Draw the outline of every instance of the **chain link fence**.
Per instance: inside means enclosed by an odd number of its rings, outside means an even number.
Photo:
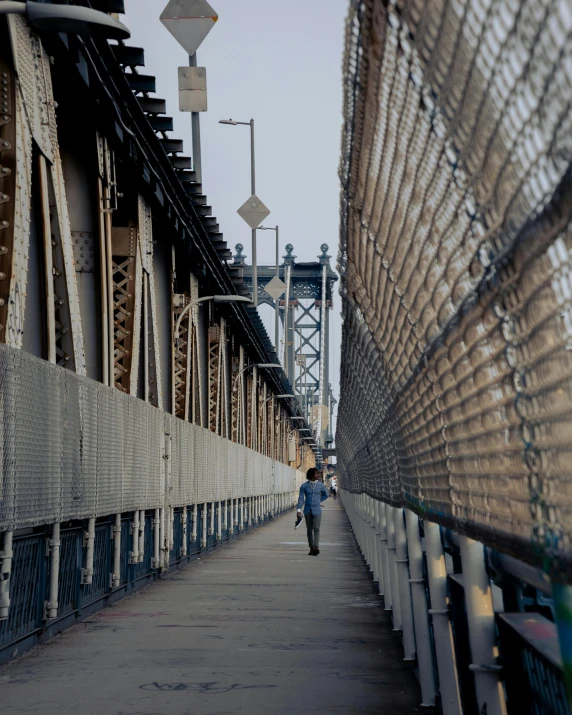
[[[551,564],[554,576],[572,578],[572,199],[572,8],[568,2],[532,0],[400,0],[353,0],[347,22],[344,72],[345,116],[340,173],[342,181],[340,271],[342,277],[343,317],[341,392],[336,443],[343,488],[417,510],[421,515],[535,563]]]
[[[118,513],[219,501],[236,498],[295,492],[302,480],[302,473],[242,445],[234,443],[196,425],[187,423],[140,400],[4,345],[0,345],[0,427],[1,431],[0,532],[66,521],[100,517]]]

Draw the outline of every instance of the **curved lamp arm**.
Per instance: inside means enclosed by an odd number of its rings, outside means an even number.
[[[211,296],[207,296],[196,299],[190,302],[183,308],[176,321],[174,333],[175,345],[178,346],[178,343],[181,323],[186,314],[196,305],[204,302],[211,301],[218,303],[251,303],[251,299],[248,297],[236,295],[215,295]]]
[[[274,398],[279,399],[295,398],[295,395],[291,394],[283,394],[275,395],[273,394],[265,400],[265,403],[269,401]]]
[[[240,376],[247,370],[256,367],[262,369],[282,369],[282,365],[275,363],[257,363],[248,365],[238,372],[235,377],[233,383],[233,393],[236,388],[237,382]]]
[[[174,335],[175,341],[175,345],[178,346],[180,327],[182,321],[186,314],[196,305],[200,303],[213,300],[215,296],[208,296],[193,300],[186,305],[180,313],[177,319],[175,326]]]

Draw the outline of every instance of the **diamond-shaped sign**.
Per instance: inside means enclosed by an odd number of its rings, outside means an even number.
[[[274,276],[265,287],[265,291],[276,301],[281,295],[283,295],[286,289],[286,285],[278,276]]]
[[[206,0],[170,0],[159,18],[161,22],[190,56],[195,53],[218,19],[218,15]]]
[[[254,193],[238,210],[237,212],[242,219],[253,229],[258,227],[270,213],[270,211]]]

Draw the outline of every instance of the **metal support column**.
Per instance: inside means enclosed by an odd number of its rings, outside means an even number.
[[[432,620],[439,680],[439,686],[443,715],[462,715],[462,708],[453,638],[452,627],[449,618],[449,601],[447,591],[447,573],[441,538],[440,527],[436,524],[425,520],[424,525],[427,566],[431,607],[429,611]]]
[[[476,694],[480,712],[490,715],[507,715],[506,704],[500,673],[501,667],[497,660],[499,654],[496,637],[491,585],[485,566],[483,544],[466,537],[460,537],[461,558],[463,571],[465,598],[472,663],[469,668],[474,674]]]
[[[419,530],[419,518],[407,508],[405,512],[409,568],[415,632],[422,698],[421,706],[430,707],[435,704],[436,693],[433,662],[428,617],[428,608],[423,571],[423,556],[421,540]]]
[[[392,594],[392,617],[394,630],[398,631],[402,630],[402,626],[401,605],[397,570],[394,510],[391,506],[386,505],[387,550],[389,566],[390,579]]]
[[[384,590],[384,607],[386,611],[392,610],[392,599],[391,578],[389,566],[389,556],[387,546],[387,505],[381,502],[380,507],[380,543],[382,567]]]
[[[403,636],[404,656],[405,661],[415,660],[416,652],[415,634],[413,624],[413,617],[410,586],[409,579],[409,565],[407,543],[403,509],[401,508],[394,509],[396,552],[396,564],[398,577]]]

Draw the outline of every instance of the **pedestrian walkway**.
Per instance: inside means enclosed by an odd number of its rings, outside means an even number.
[[[303,527],[294,532],[294,511],[106,609],[0,670],[0,699],[3,713],[96,715],[229,715],[234,714],[375,713],[407,715],[418,711],[419,695],[414,675],[402,662],[402,650],[380,605],[339,501],[328,500],[323,516],[321,555],[309,557]]]

